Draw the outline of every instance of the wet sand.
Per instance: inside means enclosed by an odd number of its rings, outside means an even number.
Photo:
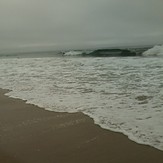
[[[59,113],[47,111],[30,104],[26,104],[25,101],[4,96],[5,90],[0,90],[0,163],[163,163],[163,152],[149,146],[138,144],[130,140],[122,134],[109,131],[101,128],[97,125],[95,125],[92,119],[82,113]]]

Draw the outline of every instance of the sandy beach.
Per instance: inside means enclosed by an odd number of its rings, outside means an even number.
[[[51,112],[30,104],[27,104],[22,100],[10,98],[4,95],[7,91],[1,89],[0,92],[0,163],[163,163],[163,151],[160,151],[152,147],[135,143],[122,134],[109,131],[103,129],[97,125],[95,125],[92,119],[82,113],[61,113]]]

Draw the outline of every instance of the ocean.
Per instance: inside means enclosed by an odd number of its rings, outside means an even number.
[[[11,97],[22,99],[27,101],[27,103],[33,104],[51,111],[62,112],[82,112],[94,119],[94,122],[103,128],[122,133],[128,136],[132,140],[138,143],[152,146],[163,151],[163,46],[157,46],[144,52],[142,56],[120,57],[109,57],[91,56],[87,57],[80,55],[84,53],[80,51],[71,51],[53,56],[51,51],[49,55],[40,54],[40,56],[33,53],[12,57],[12,55],[0,57],[0,88],[12,90],[7,95]]]

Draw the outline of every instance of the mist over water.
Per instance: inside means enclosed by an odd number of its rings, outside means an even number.
[[[106,57],[58,57],[44,58],[9,58],[0,60],[0,87],[12,90],[6,95],[16,98],[27,100],[27,103],[31,103],[52,111],[65,112],[82,112],[93,118],[95,122],[104,128],[123,133],[136,142],[151,145],[163,151],[163,60],[158,57]]]

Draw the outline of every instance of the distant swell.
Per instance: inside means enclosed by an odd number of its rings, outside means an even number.
[[[77,51],[70,51],[63,53],[63,56],[75,56],[90,57],[122,57],[135,56],[139,56],[142,54],[135,52],[137,51],[126,49],[100,49],[93,51],[89,52]]]
[[[152,48],[150,47],[131,48],[122,49],[120,48],[108,49],[84,50],[79,50],[61,51],[46,51],[24,52],[3,53],[0,53],[0,58],[23,58],[33,58],[52,57],[138,57],[159,56],[163,56],[163,46],[156,46]]]
[[[159,57],[163,56],[163,45],[159,46],[155,45],[157,46],[155,46],[151,48],[139,48],[123,49],[99,49],[92,51],[68,51],[63,53],[63,56],[69,56],[92,57],[136,57],[138,56],[143,57],[141,56],[146,57],[152,56]]]

